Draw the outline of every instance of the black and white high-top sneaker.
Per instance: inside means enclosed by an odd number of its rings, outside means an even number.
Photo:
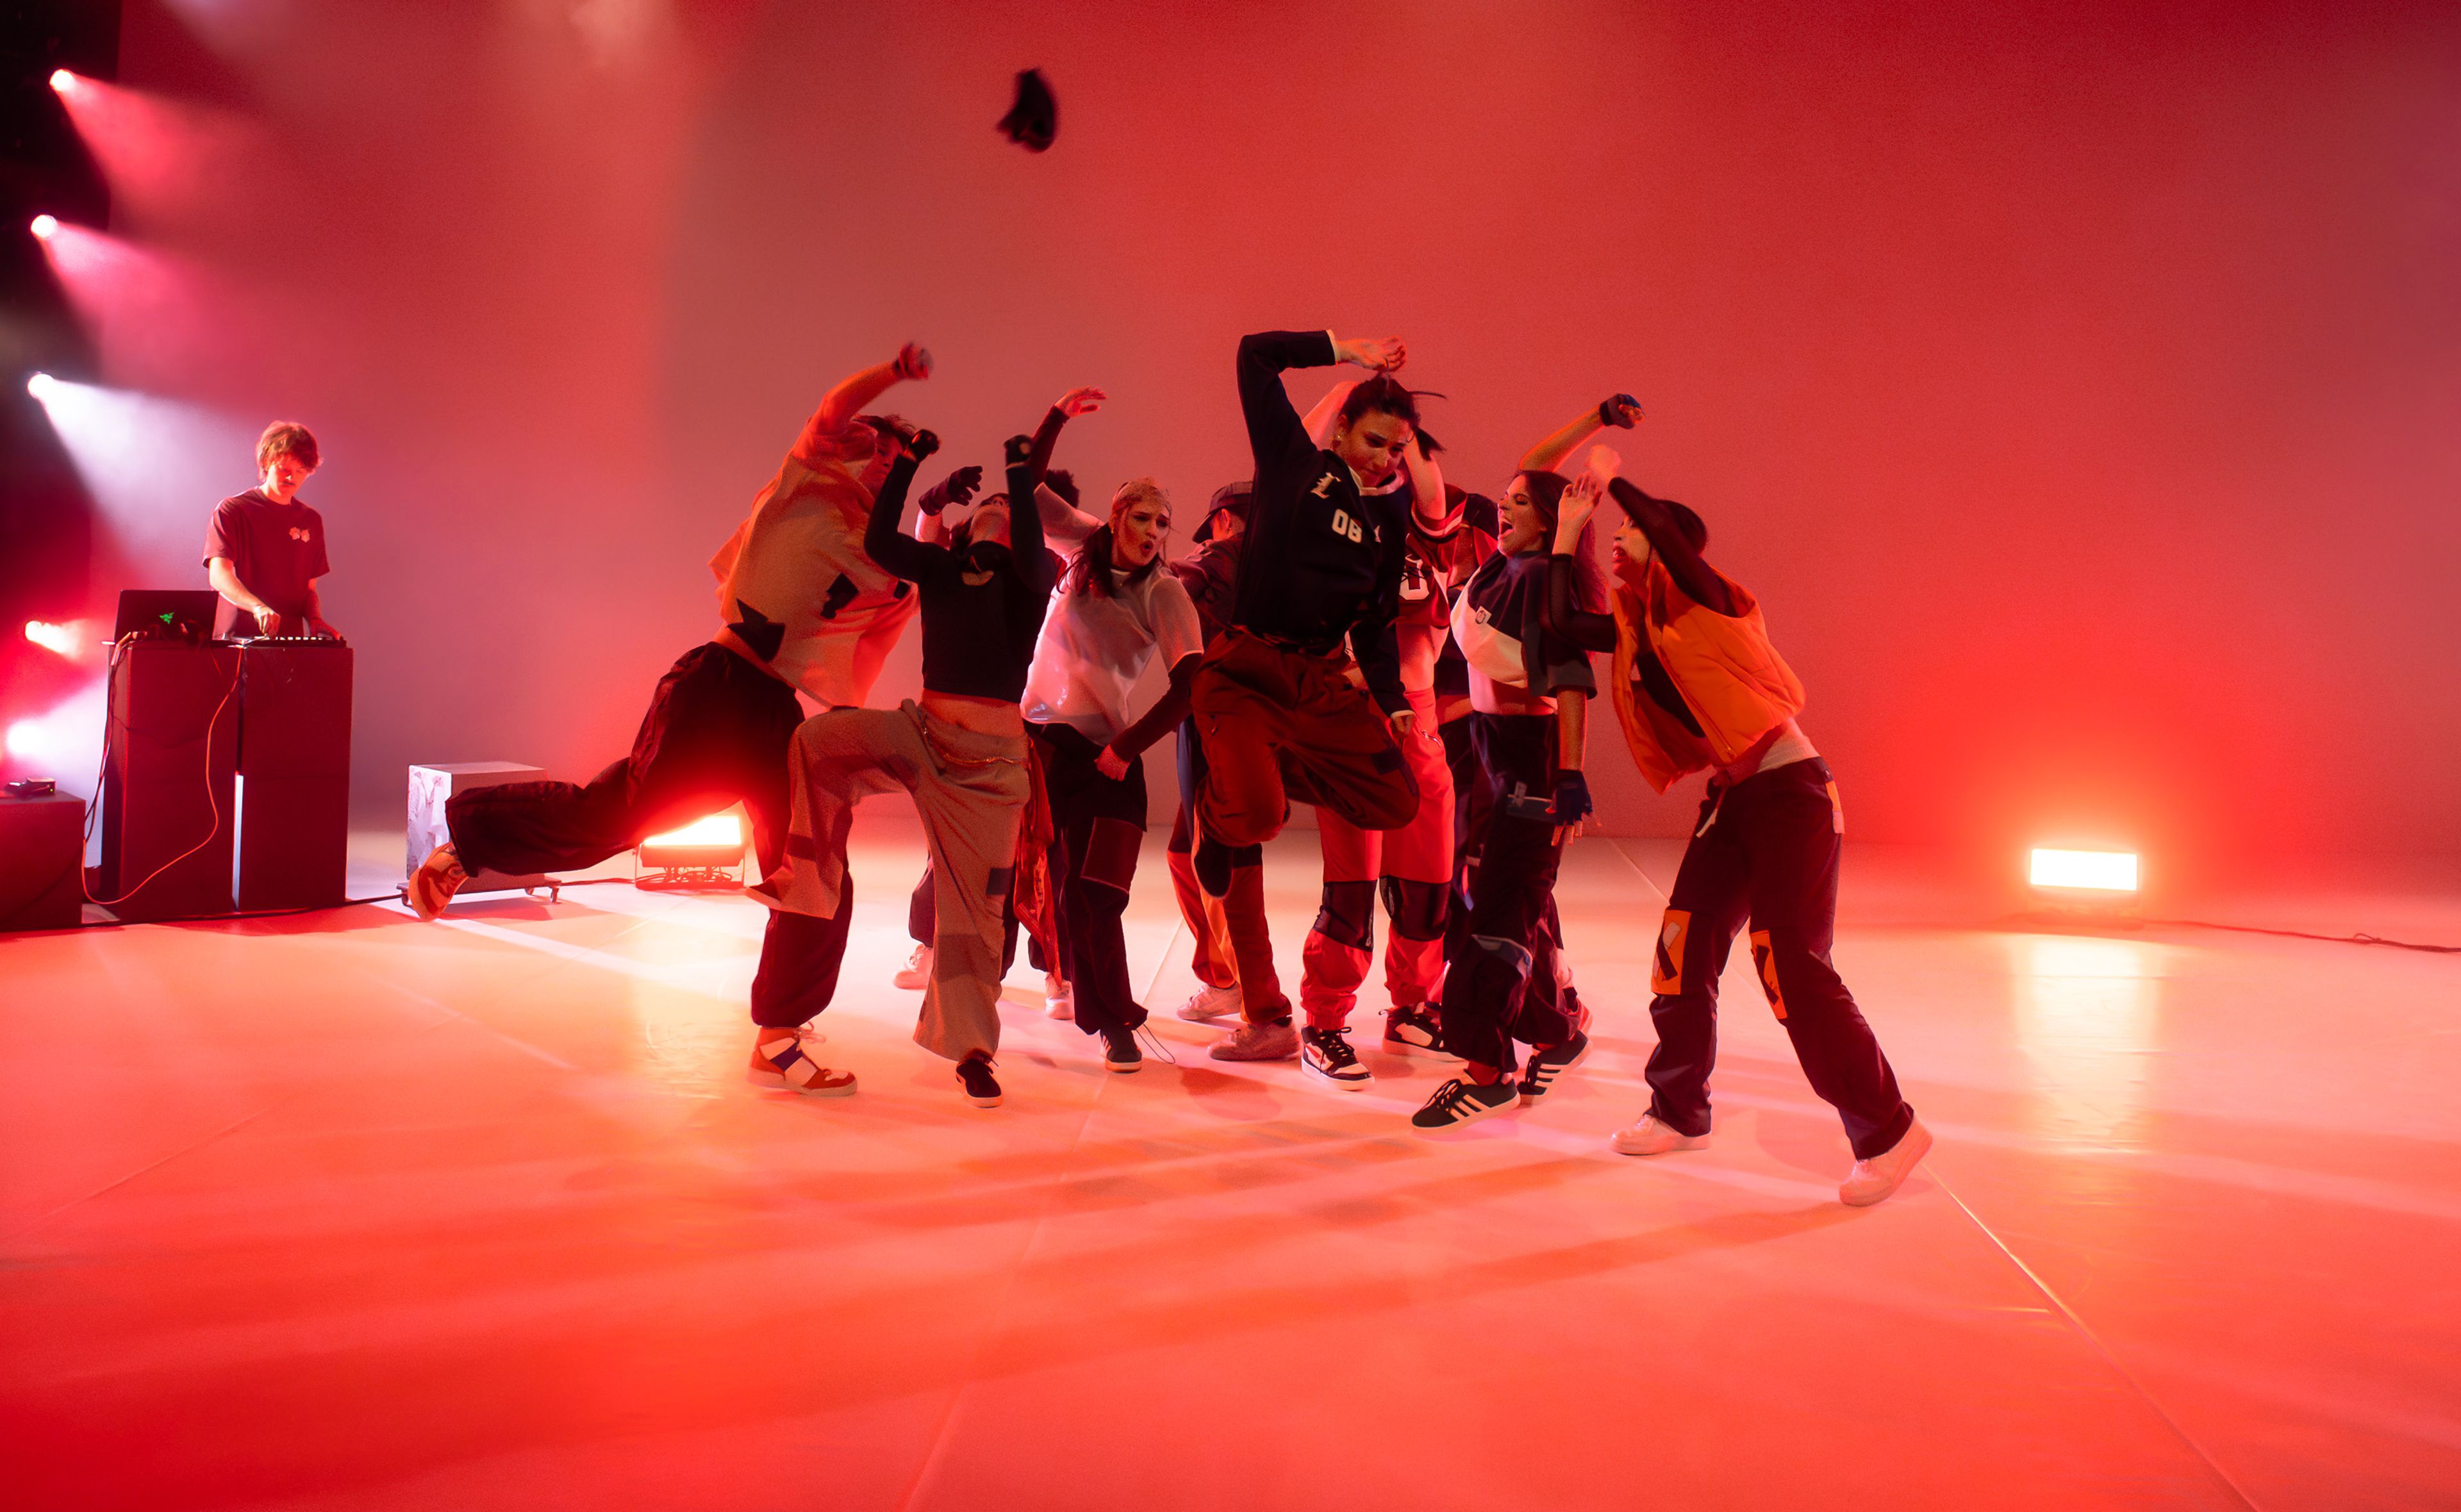
[[[1325,1030],[1310,1027],[1300,1031],[1301,1061],[1304,1068],[1346,1090],[1361,1090],[1370,1083],[1370,1073],[1359,1061],[1348,1043],[1345,1030]]]

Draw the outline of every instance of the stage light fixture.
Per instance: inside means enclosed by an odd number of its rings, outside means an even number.
[[[80,648],[75,627],[30,619],[25,626],[25,636],[28,641],[64,657],[75,659]]]
[[[48,241],[59,230],[59,221],[48,212],[34,216],[30,224],[30,231],[37,240]]]
[[[648,838],[636,849],[636,886],[656,890],[694,890],[738,887],[743,880],[738,873],[747,845],[741,820],[732,811],[706,817],[683,827]]]
[[[30,374],[26,381],[26,388],[29,394],[40,401],[48,401],[54,390],[55,380],[46,373],[38,371]]]
[[[57,93],[68,94],[78,81],[78,76],[70,70],[65,68],[54,69],[50,76],[49,81],[52,88]]]
[[[2132,894],[2138,890],[2138,857],[2135,853],[2039,847],[2031,851],[2029,875],[2030,884],[2039,889]]]

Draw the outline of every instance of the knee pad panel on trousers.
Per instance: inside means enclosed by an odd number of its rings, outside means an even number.
[[[1776,1018],[1782,1022],[1788,1017],[1769,929],[1752,931],[1749,938],[1755,971]]]
[[[1373,948],[1373,917],[1376,884],[1368,881],[1324,883],[1320,908],[1311,931],[1351,948],[1365,951]]]
[[[1683,989],[1683,964],[1692,914],[1687,910],[1669,908],[1664,912],[1654,955],[1651,988],[1654,994],[1670,996],[1681,995]]]
[[[1131,888],[1144,835],[1143,828],[1126,820],[1102,816],[1092,820],[1087,838],[1086,852],[1081,871],[1083,880],[1127,893]]]
[[[1445,928],[1449,883],[1414,881],[1389,877],[1381,880],[1382,900],[1396,936],[1423,941],[1442,938]]]
[[[1518,943],[1505,938],[1484,935],[1472,935],[1471,940],[1472,947],[1490,961],[1512,973],[1518,979],[1526,983],[1530,970],[1532,958],[1529,949]]]

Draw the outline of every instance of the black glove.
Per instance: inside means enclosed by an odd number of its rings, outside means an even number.
[[[1016,143],[1038,153],[1047,150],[1056,138],[1058,127],[1056,98],[1038,71],[1030,69],[1016,75],[1015,100],[1011,112],[998,122],[998,128]]]
[[[1552,819],[1558,824],[1576,823],[1595,811],[1582,771],[1569,770],[1556,773],[1552,804]]]
[[[925,429],[918,429],[907,439],[906,446],[909,455],[918,463],[936,453],[940,446],[940,440],[936,434]]]
[[[968,504],[981,484],[983,469],[977,465],[971,465],[955,470],[931,487],[919,500],[919,508],[923,514],[936,515],[951,504],[962,508]]]
[[[1005,464],[1012,467],[1023,464],[1031,458],[1034,442],[1032,437],[1022,434],[1012,436],[1005,443]]]
[[[1632,394],[1619,393],[1611,395],[1600,403],[1597,411],[1601,425],[1632,429],[1644,413],[1639,403]]]

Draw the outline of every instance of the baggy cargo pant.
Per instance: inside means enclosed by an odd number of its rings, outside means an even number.
[[[826,1006],[834,990],[853,901],[845,845],[856,807],[866,796],[910,792],[923,820],[935,890],[934,961],[914,1039],[952,1061],[995,1052],[1000,1034],[996,1008],[1002,971],[1003,923],[1022,810],[1030,796],[1025,736],[982,735],[937,719],[910,701],[892,711],[838,708],[803,721],[788,750],[792,813],[784,863],[753,891],[773,909],[753,990],[754,1021],[770,1027],[805,1023]]]
[[[1872,1031],[1830,962],[1843,829],[1842,808],[1827,764],[1815,757],[1774,768],[1731,785],[1712,785],[1678,871],[1654,954],[1651,1011],[1658,1040],[1647,1067],[1652,1115],[1680,1134],[1704,1136],[1710,1129],[1709,1076],[1716,1059],[1716,1012],[1720,981],[1732,943],[1749,916],[1754,971],[1815,1093],[1838,1111],[1857,1160],[1884,1154],[1903,1137],[1914,1116]]]
[[[1320,909],[1303,948],[1302,1005],[1313,1027],[1330,1030],[1344,1027],[1374,959],[1374,905],[1380,890],[1391,929],[1385,951],[1385,985],[1394,1007],[1427,1005],[1438,992],[1444,969],[1447,896],[1454,879],[1456,805],[1445,743],[1438,728],[1433,691],[1406,692],[1416,720],[1411,735],[1400,744],[1420,794],[1419,811],[1407,825],[1381,831],[1359,828],[1328,808],[1317,813],[1324,876]]]

